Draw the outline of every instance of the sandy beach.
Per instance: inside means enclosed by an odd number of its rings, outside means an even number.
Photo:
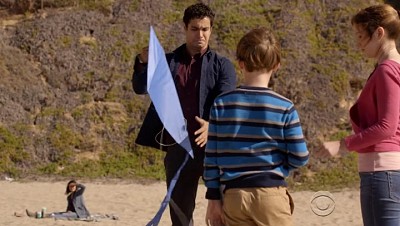
[[[25,209],[38,212],[43,207],[47,207],[47,212],[66,210],[66,198],[64,194],[67,181],[63,182],[41,182],[35,181],[23,182],[2,180],[0,184],[0,212],[2,216],[0,220],[0,226],[67,226],[71,225],[78,226],[94,225],[99,226],[144,226],[156,213],[165,194],[165,187],[164,182],[146,183],[139,183],[119,181],[106,183],[78,181],[86,185],[85,197],[86,205],[92,214],[113,214],[118,216],[119,220],[104,219],[94,222],[28,218],[25,214]],[[292,195],[295,203],[294,218],[296,226],[358,226],[362,225],[358,190],[344,190],[331,193],[336,206],[330,215],[323,217],[317,215],[310,209],[310,201],[316,192],[309,191],[293,192]],[[207,202],[204,198],[205,186],[200,184],[198,194],[194,221],[196,226],[203,226]],[[167,208],[159,225],[164,226],[169,226],[169,212]],[[319,200],[318,208],[325,209],[329,203],[325,200]],[[15,213],[23,215],[18,218]]]

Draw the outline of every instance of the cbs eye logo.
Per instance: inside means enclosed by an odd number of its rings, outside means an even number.
[[[317,191],[312,197],[310,201],[310,206],[313,213],[319,216],[327,216],[331,214],[334,211],[335,207],[335,203],[333,195],[330,192],[326,191]]]

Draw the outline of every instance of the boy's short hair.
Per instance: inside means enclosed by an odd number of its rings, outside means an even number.
[[[213,22],[215,15],[215,14],[211,9],[211,8],[203,3],[197,3],[195,4],[194,4],[185,9],[183,18],[183,22],[184,22],[186,27],[187,27],[191,20],[194,19],[202,19],[206,17],[207,17],[210,19],[210,23],[211,27],[213,26]]]
[[[280,63],[281,58],[280,53],[280,45],[276,39],[272,32],[265,28],[257,28],[252,30],[243,36],[240,40],[237,46],[236,56],[238,60],[244,62],[245,69],[250,72],[263,70],[270,71],[276,68]]]

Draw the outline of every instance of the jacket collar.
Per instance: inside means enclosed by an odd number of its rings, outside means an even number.
[[[186,43],[184,44],[183,44],[173,51],[174,54],[175,52],[176,56],[180,57],[178,56],[183,56],[186,51],[187,51],[186,47]],[[208,45],[206,52],[205,51],[204,55],[207,55],[211,53],[211,50],[209,46]]]

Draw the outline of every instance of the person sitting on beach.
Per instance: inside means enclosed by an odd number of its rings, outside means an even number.
[[[79,184],[74,180],[70,180],[67,185],[65,194],[67,195],[67,208],[65,212],[61,212],[43,213],[41,217],[44,218],[67,219],[84,219],[90,217],[90,214],[88,210],[85,205],[83,194],[85,190],[85,186],[83,184]],[[35,212],[29,211],[27,208],[26,212],[29,217],[37,217]]]

